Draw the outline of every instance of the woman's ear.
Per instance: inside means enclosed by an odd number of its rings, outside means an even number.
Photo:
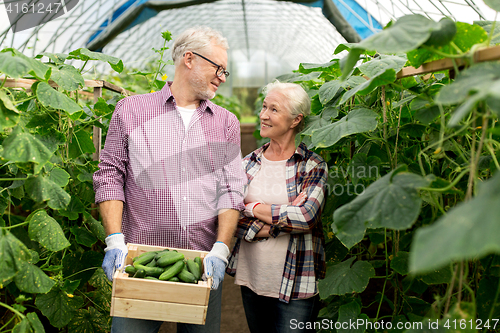
[[[294,118],[292,123],[291,128],[294,128],[298,126],[301,122],[303,118],[303,116],[304,115],[300,114]]]

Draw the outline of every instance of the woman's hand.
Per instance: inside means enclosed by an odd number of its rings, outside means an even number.
[[[300,206],[304,204],[307,199],[307,196],[305,192],[301,192],[297,197],[292,203],[291,205],[296,206]]]

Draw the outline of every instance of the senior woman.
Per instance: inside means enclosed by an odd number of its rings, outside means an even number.
[[[261,136],[269,138],[270,142],[259,148],[244,158],[243,163],[248,179],[246,192],[244,217],[240,219],[236,233],[237,239],[230,258],[227,272],[235,277],[235,283],[240,285],[247,322],[252,333],[273,332],[300,332],[300,327],[306,327],[308,322],[312,325],[317,316],[319,303],[317,280],[324,278],[326,268],[321,213],[324,205],[327,174],[327,165],[322,158],[308,149],[304,143],[295,147],[295,136],[303,127],[304,117],[310,114],[310,98],[300,85],[290,83],[272,82],[263,89],[266,95],[260,114]]]

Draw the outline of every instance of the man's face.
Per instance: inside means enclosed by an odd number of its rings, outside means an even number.
[[[217,90],[220,84],[226,81],[225,75],[217,76],[216,73],[217,67],[208,61],[197,55],[193,55],[194,58],[193,63],[193,67],[190,82],[198,99],[203,100],[214,98]],[[200,52],[200,54],[226,69],[227,67],[227,51],[221,47],[216,45],[212,45],[211,51],[206,54]]]

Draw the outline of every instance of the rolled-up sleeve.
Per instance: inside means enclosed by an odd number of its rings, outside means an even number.
[[[295,233],[309,233],[320,219],[325,200],[325,195],[327,176],[327,164],[323,161],[313,168],[305,175],[301,191],[307,193],[307,199],[304,204],[300,206],[286,205],[277,205],[273,204],[271,207],[272,213],[272,223],[270,231],[270,235],[274,237],[278,236],[280,232]]]
[[[93,178],[93,185],[95,193],[95,203],[111,200],[120,200],[125,202],[124,186],[128,161],[128,156],[127,137],[125,134],[125,130],[122,117],[122,113],[125,106],[124,104],[126,100],[120,100],[117,104],[108,129],[104,148],[101,152],[100,157],[99,170],[94,173]]]
[[[218,177],[217,198],[218,198],[217,207],[218,210],[225,209],[233,209],[241,211],[244,210],[244,205],[243,201],[244,197],[243,192],[243,188],[247,181],[247,178],[242,166],[242,162],[240,144],[240,128],[239,123],[235,116],[231,115],[227,129],[227,142],[224,157],[224,164],[220,170]]]

